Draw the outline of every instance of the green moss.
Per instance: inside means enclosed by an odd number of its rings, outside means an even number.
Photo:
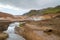
[[[48,9],[42,12],[45,14],[57,13],[60,12],[60,8],[51,8],[53,9]]]
[[[19,23],[21,24],[18,26],[22,27],[26,24],[22,23]]]

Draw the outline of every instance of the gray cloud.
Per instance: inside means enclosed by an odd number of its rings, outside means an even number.
[[[0,3],[4,4],[8,4],[19,8],[28,9],[40,9],[41,8],[53,6],[60,5],[60,0],[0,0]]]

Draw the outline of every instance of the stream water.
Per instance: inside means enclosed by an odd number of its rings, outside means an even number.
[[[10,25],[7,31],[5,31],[9,34],[9,38],[6,40],[25,40],[23,37],[17,34],[16,35],[14,29],[16,25],[17,27],[19,23],[13,23],[11,24]]]

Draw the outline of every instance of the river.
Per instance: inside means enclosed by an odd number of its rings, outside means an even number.
[[[17,23],[14,23],[10,24],[10,25],[7,31],[5,31],[9,34],[9,38],[6,40],[25,40],[23,37],[17,34],[16,34],[14,30],[15,26],[18,26],[20,24],[16,22]]]

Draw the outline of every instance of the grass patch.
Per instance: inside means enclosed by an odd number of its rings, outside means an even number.
[[[20,23],[20,25],[18,26],[22,27],[26,24],[24,23]]]

